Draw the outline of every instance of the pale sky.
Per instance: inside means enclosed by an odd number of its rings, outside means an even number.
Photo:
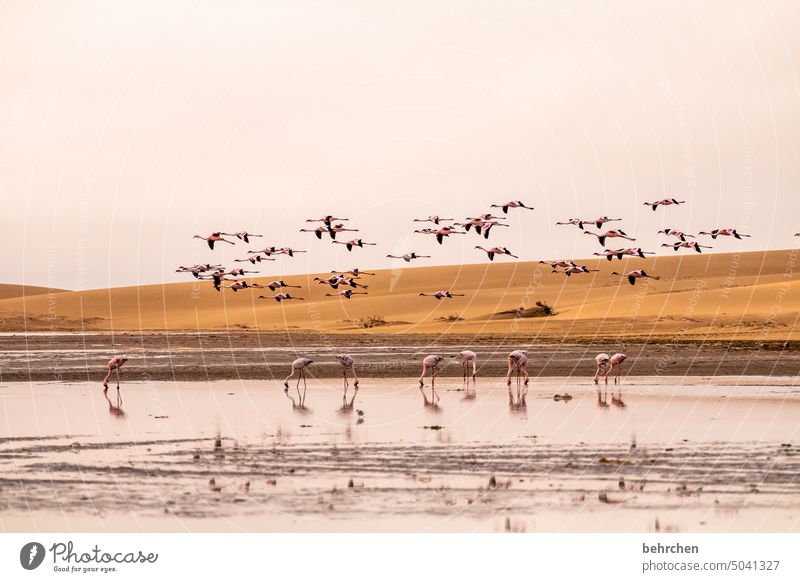
[[[435,257],[422,265],[484,262],[477,236],[453,237],[440,247],[432,238],[412,234],[412,219],[433,213],[460,218],[488,210],[488,204],[519,198],[537,210],[511,212],[511,228],[494,231],[489,242],[507,246],[523,259],[587,257],[601,248],[593,238],[553,223],[575,216],[587,219],[604,214],[625,217],[622,227],[647,250],[663,251],[657,231],[668,226],[689,232],[731,226],[754,237],[743,241],[717,240],[714,251],[788,248],[800,226],[800,4],[793,1],[613,2],[477,1],[198,2],[24,1],[0,2],[0,182],[3,282],[78,289],[188,280],[173,272],[177,265],[245,257],[245,244],[211,251],[192,235],[244,229],[267,235],[252,246],[287,245],[312,252],[260,266],[265,274],[392,266],[384,256],[412,250]],[[351,252],[298,231],[306,219],[330,213],[350,218],[362,238],[381,245]],[[670,195],[690,201],[653,212],[642,203]]]

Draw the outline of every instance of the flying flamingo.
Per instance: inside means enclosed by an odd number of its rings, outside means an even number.
[[[451,299],[455,297],[461,297],[466,294],[457,294],[446,291],[442,291],[438,291],[434,293],[423,292],[418,295],[423,296],[428,296],[433,297],[438,300],[440,300],[444,298]]]
[[[323,233],[329,232],[328,227],[324,226],[320,226],[315,229],[300,229],[300,232],[305,232],[314,233],[318,239],[322,239]],[[336,236],[333,233],[332,236]]]
[[[361,271],[358,267],[348,271],[344,271],[344,273],[348,273],[357,278],[361,276],[361,275],[365,275],[374,276],[376,273]],[[331,271],[331,273],[336,274],[343,274],[339,271]]]
[[[288,396],[289,387],[288,380],[298,373],[298,378],[296,387],[301,409],[304,405],[306,390],[306,382],[305,371],[308,366],[313,363],[313,360],[301,357],[296,359],[292,362],[291,373],[284,379],[284,393]],[[302,378],[304,385],[304,390],[302,396],[300,395],[299,384]]]
[[[407,263],[415,259],[424,258],[431,258],[430,256],[420,255],[414,252],[410,252],[403,255],[398,256],[392,255],[385,256],[388,258],[402,259]]]
[[[269,282],[269,283],[264,286],[273,291],[280,288],[301,288],[301,286],[287,284],[284,280],[277,280]]]
[[[359,284],[353,277],[345,277],[341,274],[336,274],[326,279],[322,279],[318,277],[314,278],[314,280],[319,282],[319,284],[329,284],[333,289],[337,289],[339,285],[344,285],[356,288],[360,287],[367,289],[368,285]]]
[[[352,372],[354,380],[354,387],[355,391],[358,391],[359,380],[355,372],[354,365],[355,361],[353,357],[348,354],[343,353],[336,355],[337,361],[342,365],[343,369],[344,391],[344,397],[346,400],[347,391],[349,384],[347,376],[348,370]]]
[[[668,198],[652,202],[645,202],[644,205],[652,207],[652,211],[656,211],[659,205],[660,206],[677,205],[686,203],[686,201],[680,201],[674,198]]]
[[[307,219],[306,222],[323,222],[328,229],[334,221],[347,221],[350,219],[336,217],[331,215],[327,215],[319,219]]]
[[[740,233],[734,228],[722,228],[720,229],[715,229],[709,232],[699,232],[700,235],[707,235],[711,236],[715,241],[718,236],[732,236],[738,239],[745,237],[749,238],[752,236],[750,235]]]
[[[578,218],[571,218],[564,222],[556,222],[556,225],[574,225],[583,230],[583,224],[586,222]]]
[[[278,248],[273,247],[275,253],[279,254],[283,254],[293,258],[295,254],[300,253],[305,253],[308,251],[302,250],[297,250],[290,247],[286,247]]]
[[[510,201],[506,203],[502,204],[492,204],[491,207],[494,208],[502,208],[504,214],[507,214],[509,208],[523,208],[533,210],[535,208],[526,206],[522,201],[517,200],[515,201]]]
[[[483,235],[487,240],[491,230],[494,226],[509,227],[509,224],[501,223],[495,220],[488,221],[480,218],[475,218],[473,219],[468,219],[468,221],[464,223],[454,223],[454,226],[459,226],[463,228],[468,232],[473,226],[477,235]]]
[[[453,227],[445,226],[439,229],[429,229],[415,230],[414,233],[428,234],[432,234],[436,236],[437,242],[442,245],[444,238],[452,234],[466,234],[466,232],[453,230]]]
[[[262,295],[258,296],[258,299],[273,299],[280,303],[280,302],[284,301],[293,300],[299,300],[303,301],[305,299],[303,298],[293,296],[288,293],[278,293],[271,297]]]
[[[679,248],[683,248],[692,249],[698,253],[702,253],[701,248],[714,248],[710,246],[701,245],[696,242],[683,241],[685,242],[678,242],[670,244],[664,243],[660,246],[665,247],[672,247],[676,252]]]
[[[244,259],[235,259],[234,262],[249,262],[252,264],[256,264],[257,262],[268,261],[275,261],[276,259],[268,257],[263,257],[260,255],[252,255]]]
[[[196,235],[192,238],[196,238],[206,240],[209,247],[212,251],[214,248],[214,243],[218,241],[224,242],[229,244],[234,245],[235,243],[226,239],[221,236],[222,232],[215,232],[206,237]]]
[[[103,381],[104,389],[104,394],[108,389],[108,381],[113,371],[116,371],[117,381],[117,389],[119,392],[120,384],[121,367],[128,361],[128,357],[124,356],[116,356],[108,361],[108,373]]]
[[[227,236],[234,236],[245,243],[249,243],[250,237],[256,238],[257,237],[263,237],[263,235],[253,234],[246,231],[231,233],[221,233],[222,235]]]
[[[181,266],[174,272],[187,273],[192,273],[195,278],[199,278],[200,275],[204,273],[212,270],[221,268],[221,265],[202,264],[198,265],[195,265],[191,267]]]
[[[597,237],[600,244],[605,247],[606,238],[620,238],[631,241],[635,241],[637,239],[629,237],[624,231],[618,229],[607,230],[605,233],[596,233],[588,231],[584,231],[584,234],[591,235]]]
[[[503,220],[507,220],[507,216],[496,216],[491,213],[484,213],[476,217],[467,217],[467,221],[479,220],[486,221]]]
[[[568,267],[561,271],[555,269],[550,272],[555,273],[560,273],[565,274],[568,278],[572,274],[598,272],[600,269],[590,269],[585,266],[581,266],[573,265],[575,266]]]
[[[331,244],[340,244],[345,245],[348,251],[352,251],[353,247],[358,247],[362,248],[367,245],[376,247],[377,243],[366,242],[359,238],[343,242],[334,240]]]
[[[463,379],[466,383],[468,379],[468,372],[469,364],[472,363],[472,379],[475,380],[476,378],[476,370],[477,354],[473,351],[465,350],[458,353],[461,358],[461,361],[463,373]]]
[[[451,221],[455,219],[447,218],[442,218],[436,215],[432,215],[424,219],[413,219],[413,222],[420,222],[424,223],[426,222],[430,222],[434,224],[439,225],[441,221]]]
[[[626,274],[615,272],[610,273],[613,275],[626,277],[631,285],[635,285],[636,279],[641,278],[648,278],[657,280],[661,278],[657,276],[648,275],[642,268],[638,270],[633,270]]]
[[[653,255],[657,253],[644,251],[639,247],[630,247],[632,248],[616,249],[607,249],[601,253],[593,253],[594,256],[605,256],[609,262],[616,256],[620,261],[625,256],[633,256],[641,258],[646,258],[645,255],[649,254]]]
[[[667,236],[673,236],[680,239],[681,241],[685,241],[686,237],[695,238],[695,235],[688,234],[678,230],[670,228],[666,228],[666,229],[658,231],[658,234],[663,234]]]
[[[551,267],[551,269],[556,269],[556,267],[560,267],[567,268],[577,266],[572,260],[556,260],[554,261],[539,261],[539,264],[543,264],[547,265]]]
[[[584,224],[594,224],[598,229],[602,228],[603,224],[614,221],[621,221],[621,218],[610,218],[607,216],[603,216],[595,219],[587,221],[583,221]]]
[[[361,294],[366,295],[369,293],[365,292],[361,292],[355,291],[351,289],[344,289],[335,294],[326,293],[325,296],[334,297],[339,296],[349,300],[353,295]]]
[[[493,262],[495,255],[507,255],[514,258],[519,258],[518,256],[514,255],[505,247],[493,247],[489,249],[484,248],[481,246],[475,246],[476,249],[480,249],[487,253],[489,260]]]
[[[236,281],[231,284],[227,286],[223,285],[224,288],[231,289],[234,293],[241,289],[247,289],[250,285],[245,281]]]

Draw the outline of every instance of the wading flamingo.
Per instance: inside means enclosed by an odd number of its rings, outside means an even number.
[[[435,379],[438,373],[440,366],[444,359],[442,356],[436,355],[428,355],[423,359],[422,366],[422,372],[419,379],[420,389],[424,388],[424,378],[429,369],[431,372],[431,383],[432,389],[435,389]],[[432,391],[432,397],[435,397],[435,393]],[[435,398],[438,402],[438,397]]]
[[[355,391],[358,391],[359,381],[354,368],[355,359],[348,354],[343,353],[336,355],[337,361],[342,365],[343,369],[344,393],[344,398],[346,402],[347,391],[349,386],[349,384],[347,376],[348,370],[352,372],[354,380],[354,387]]]
[[[214,248],[214,243],[218,241],[227,243],[235,246],[235,243],[226,239],[221,236],[222,232],[215,232],[206,237],[196,235],[192,238],[195,238],[207,241],[208,246],[212,251]]]
[[[513,372],[516,372],[518,382],[521,376],[524,380],[525,385],[527,385],[529,381],[529,376],[526,368],[528,360],[527,352],[524,350],[515,350],[508,354],[508,371],[506,379],[509,386],[511,385],[511,377]]]
[[[468,350],[460,351],[458,355],[461,359],[462,368],[463,374],[463,379],[466,383],[468,379],[468,369],[471,362],[472,366],[472,379],[475,380],[476,378],[476,370],[477,356],[476,352]]]
[[[605,383],[608,384],[608,376],[615,367],[617,369],[617,373],[614,379],[614,383],[617,384],[621,383],[620,372],[621,374],[621,366],[626,360],[628,356],[623,353],[616,353],[610,358],[609,365],[606,371],[605,376]]]
[[[296,388],[301,409],[304,405],[306,390],[306,383],[305,370],[314,361],[308,358],[301,357],[294,360],[291,366],[291,373],[284,379],[284,392],[288,397],[289,386],[288,382],[297,372],[298,376]],[[299,390],[299,385],[301,378],[304,384],[304,389],[302,397]]]
[[[120,387],[120,383],[121,367],[128,361],[128,357],[124,356],[116,356],[107,362],[108,372],[103,381],[104,389],[105,393],[108,389],[108,381],[113,371],[116,371],[117,383],[117,391]]]
[[[595,376],[594,376],[593,380],[595,384],[598,384],[600,375],[605,372],[607,367],[610,360],[610,356],[605,353],[599,353],[595,358],[595,362],[597,367]],[[606,381],[607,384],[607,378]]]

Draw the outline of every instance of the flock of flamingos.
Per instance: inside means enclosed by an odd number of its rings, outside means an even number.
[[[263,284],[236,279],[256,272],[238,268],[226,270],[222,265],[207,264],[179,267],[176,272],[190,273],[198,279],[210,280],[217,291],[226,288],[236,292],[242,289],[269,289],[274,295],[259,295],[258,299],[273,299],[277,301],[305,300],[287,293],[286,288],[301,288],[279,279]],[[491,211],[459,221],[434,215],[423,219],[414,219],[415,223],[431,223],[432,227],[417,229],[414,233],[433,236],[440,245],[451,235],[466,235],[470,230],[487,240],[493,229],[508,227],[505,216],[494,216]],[[623,220],[604,216],[592,220],[570,219],[556,225],[574,225],[586,234],[596,237],[604,251],[593,254],[611,260],[615,257],[620,260],[626,256],[643,258],[648,254],[656,254],[637,247],[610,249],[604,247],[609,239],[636,240],[621,229],[602,230],[604,224]],[[348,251],[378,244],[358,238],[343,241],[335,239],[338,233],[360,231],[343,225],[349,219],[328,215],[318,219],[308,219],[307,223],[322,223],[317,228],[303,228],[299,232],[312,233],[321,241],[327,235],[333,244],[344,245]],[[324,294],[349,299],[356,294],[367,294],[368,285],[360,282],[362,276],[375,274],[355,269],[346,272],[332,271],[330,277],[316,277],[315,281],[338,292]],[[508,354],[508,370],[506,379],[511,395],[512,376],[516,375],[519,399],[523,399],[530,379],[526,370],[528,359],[526,351],[517,349]],[[291,364],[291,373],[284,379],[284,393],[297,405],[289,393],[289,380],[297,376],[296,388],[300,407],[304,406],[306,387],[306,370],[314,361],[308,358],[298,358]],[[607,385],[609,373],[616,368],[615,384],[619,382],[621,366],[628,357],[620,352],[611,356],[603,353],[595,357],[596,371],[593,381],[597,384],[603,372]],[[260,250],[248,251],[248,257],[235,260],[253,264],[275,260],[274,255],[292,256],[306,252],[288,247],[269,246]],[[678,241],[660,245],[678,250],[684,248],[700,253],[705,248],[713,248],[688,239],[696,236],[676,229],[668,228],[658,232]],[[422,361],[422,372],[419,379],[420,389],[424,390],[424,379],[430,372],[432,400],[438,399],[435,393],[435,379],[445,358],[439,355],[428,355]],[[225,237],[234,237],[249,245],[250,239],[264,236],[247,232],[226,233],[219,231],[206,236],[194,235],[205,241],[213,252],[216,243],[237,244]],[[550,266],[553,273],[561,273],[567,276],[597,271],[569,260],[539,261]],[[359,382],[355,369],[355,359],[347,354],[338,354],[335,359],[342,365],[345,396],[349,385],[348,373],[352,374],[356,392]],[[466,350],[457,355],[461,360],[464,381],[468,384],[470,364],[474,382],[477,371],[477,353]],[[108,361],[108,373],[103,381],[105,394],[112,374],[116,372],[118,393],[122,366],[129,360],[126,356],[117,356]],[[734,228],[719,228],[697,233],[715,239],[729,235],[737,239],[751,236],[739,232]],[[518,259],[506,246],[484,247],[476,244],[475,249],[485,252],[490,261],[503,254]],[[626,278],[632,286],[640,278],[660,279],[640,268],[624,273],[611,273]],[[500,204],[492,204],[491,209],[498,208],[507,216],[509,209],[534,209],[518,199]],[[446,290],[431,292],[422,291],[418,295],[443,300],[465,295]],[[687,202],[674,198],[643,203],[654,211],[660,206],[680,205]],[[401,255],[387,255],[388,259],[401,259],[406,262],[429,257],[412,251]],[[595,226],[599,232],[587,231],[584,226]],[[525,385],[524,392],[520,393],[520,383]],[[301,380],[304,388],[300,393]]]

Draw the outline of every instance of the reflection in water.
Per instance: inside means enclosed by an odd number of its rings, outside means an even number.
[[[104,390],[103,393],[105,398],[108,403],[109,407],[108,411],[110,415],[119,418],[124,418],[126,415],[125,411],[122,408],[122,400],[120,395],[119,390],[117,391],[116,404],[112,402],[107,393],[107,390]]]
[[[601,408],[608,408],[609,406],[608,401],[607,403],[608,398],[608,394],[607,390],[605,391],[598,389],[597,394],[597,406]]]
[[[464,395],[461,401],[468,401],[473,400],[477,397],[476,386],[476,380],[473,375],[472,382],[467,378],[464,383]]]
[[[348,402],[347,394],[348,388],[346,383],[345,385],[342,398],[342,404],[338,411],[340,414],[347,415],[353,413],[354,401],[358,393],[358,385],[356,382],[352,396]],[[362,413],[360,416],[364,414]]]
[[[439,404],[439,396],[435,391],[435,387],[431,385],[431,397],[429,400],[424,388],[421,384],[419,388],[421,394],[423,398],[423,404],[424,408],[426,408],[437,411],[440,410]]]
[[[620,387],[617,392],[616,397],[612,391],[612,395],[611,404],[620,408],[625,408],[626,406],[623,400],[621,389]]]
[[[522,384],[519,377],[517,377],[517,381],[516,392],[512,388],[510,384],[508,388],[508,394],[509,400],[508,402],[509,410],[513,412],[527,411],[526,395],[527,397],[528,389],[527,382]]]

